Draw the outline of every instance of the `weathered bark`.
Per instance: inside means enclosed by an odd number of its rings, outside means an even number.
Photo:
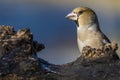
[[[20,29],[18,32],[14,31],[13,27],[5,26],[1,26],[0,29],[0,80],[120,80],[120,61],[116,51],[118,48],[117,44],[115,43],[106,44],[102,49],[95,49],[88,46],[84,47],[82,55],[76,60],[73,62],[67,64],[61,65],[56,65],[48,63],[48,62],[37,57],[36,54],[38,52],[45,48],[43,44],[39,44],[38,42],[33,40],[33,36],[29,29]]]

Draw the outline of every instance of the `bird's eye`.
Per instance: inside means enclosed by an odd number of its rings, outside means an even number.
[[[83,11],[79,11],[78,15],[79,13],[79,15],[83,13]]]

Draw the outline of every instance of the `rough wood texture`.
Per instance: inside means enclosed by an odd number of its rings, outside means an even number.
[[[37,52],[42,50],[43,48],[44,50],[44,46],[43,44],[39,44],[37,41],[33,41],[33,36],[29,29],[20,29],[18,32],[14,31],[13,27],[7,26],[1,26],[0,29],[0,80],[120,80],[120,61],[116,51],[118,48],[117,44],[115,43],[106,44],[102,49],[95,49],[88,46],[84,47],[82,56],[81,56],[76,60],[73,62],[67,64],[61,65],[57,65],[51,64],[37,57],[36,54]]]

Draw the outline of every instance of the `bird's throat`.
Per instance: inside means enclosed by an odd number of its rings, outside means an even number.
[[[79,26],[78,20],[77,19],[75,22],[77,26],[78,28]]]

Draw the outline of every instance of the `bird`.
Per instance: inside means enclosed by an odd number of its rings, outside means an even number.
[[[82,53],[82,51],[83,47],[88,46],[90,46],[92,48],[101,49],[105,44],[110,43],[111,43],[111,42],[105,34],[101,31],[98,20],[96,13],[91,9],[87,7],[78,7],[74,9],[73,8],[72,12],[67,15],[66,18],[75,22],[77,26],[77,37],[78,47],[81,53]]]

